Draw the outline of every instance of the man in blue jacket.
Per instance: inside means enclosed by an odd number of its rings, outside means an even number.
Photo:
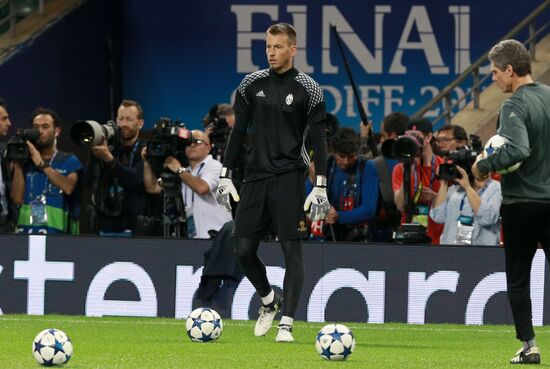
[[[378,178],[374,161],[359,159],[358,155],[360,143],[359,135],[352,128],[340,128],[333,140],[332,146],[334,151],[334,156],[329,158],[327,168],[327,189],[329,201],[331,206],[324,220],[325,224],[324,234],[335,241],[363,241],[370,238],[368,226],[368,222],[374,218],[376,213],[378,197]],[[307,186],[308,193],[312,186],[309,180]]]

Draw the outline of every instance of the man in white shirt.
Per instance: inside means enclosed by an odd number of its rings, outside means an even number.
[[[211,146],[208,136],[203,131],[192,130],[192,143],[185,148],[185,153],[190,165],[186,168],[182,167],[180,162],[174,157],[167,157],[164,163],[165,168],[178,175],[182,183],[181,189],[187,220],[187,234],[189,238],[210,238],[208,231],[212,230],[219,231],[224,224],[232,219],[231,214],[225,211],[217,202],[215,198],[215,192],[217,188],[222,164],[210,156]],[[147,193],[160,193],[163,189],[158,183],[150,164],[145,158],[145,149],[143,153],[144,161],[144,181]]]

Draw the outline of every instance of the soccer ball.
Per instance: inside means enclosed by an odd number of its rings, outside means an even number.
[[[355,348],[355,340],[351,330],[343,324],[327,324],[318,332],[315,345],[318,353],[324,360],[337,361],[346,360],[351,355]]]
[[[501,147],[507,144],[508,140],[504,137],[498,134],[496,134],[489,139],[486,143],[483,152],[483,159],[491,155],[497,151]],[[515,164],[508,168],[496,171],[501,174],[505,174],[510,173],[516,170],[521,166],[521,162]]]
[[[187,334],[192,341],[199,342],[207,342],[216,340],[221,336],[223,329],[223,323],[221,317],[215,310],[204,307],[193,310],[186,321],[186,326]]]
[[[61,365],[67,363],[70,359],[73,353],[73,348],[71,340],[63,331],[54,328],[41,331],[35,338],[33,342],[33,356],[37,362],[45,366]]]

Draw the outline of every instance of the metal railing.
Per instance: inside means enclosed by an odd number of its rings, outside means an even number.
[[[8,14],[0,18],[0,30],[4,24],[9,23],[9,26],[6,32],[12,37],[16,36],[17,32],[16,29],[17,29],[16,25],[22,11],[27,14],[37,9],[40,14],[43,14],[44,10],[44,0],[38,0],[35,6],[36,1],[6,0],[0,0],[0,10],[8,7],[9,11]],[[0,31],[0,32],[0,34],[4,33]]]
[[[451,124],[451,120],[453,116],[453,110],[471,95],[473,103],[474,109],[479,109],[480,105],[480,100],[481,88],[483,84],[491,75],[490,73],[480,79],[480,67],[487,62],[489,50],[488,50],[459,76],[442,90],[438,95],[433,98],[412,116],[414,118],[422,116],[427,112],[443,101],[444,107],[444,111],[432,121],[434,125],[445,117],[445,125]],[[529,36],[524,44],[530,52],[531,60],[536,60],[535,49],[536,41],[536,37],[550,25],[550,20],[545,23],[537,30],[535,24],[536,19],[541,13],[547,9],[550,4],[550,0],[546,0],[501,39],[503,40],[513,38],[527,27],[528,27]],[[453,102],[452,95],[455,88],[465,81],[468,77],[472,77],[473,83],[471,88],[458,99]]]

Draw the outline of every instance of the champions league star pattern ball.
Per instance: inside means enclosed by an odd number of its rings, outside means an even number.
[[[33,356],[37,362],[45,366],[52,366],[65,364],[69,361],[73,353],[73,348],[71,340],[63,331],[56,329],[47,329],[40,332],[35,338],[33,342]]]
[[[491,155],[497,151],[501,147],[505,146],[508,142],[506,138],[498,134],[496,134],[489,139],[485,145],[483,152],[483,159]],[[516,170],[521,166],[521,162],[519,162],[506,169],[501,170],[496,172],[502,174],[506,174],[512,172]]]
[[[223,329],[223,323],[221,317],[215,310],[204,307],[193,310],[186,321],[186,326],[187,334],[192,341],[199,342],[207,342],[216,340],[221,336]]]
[[[355,348],[355,339],[350,329],[344,325],[340,324],[327,324],[318,332],[315,345],[318,353],[324,360],[337,361],[346,360],[351,355]]]

